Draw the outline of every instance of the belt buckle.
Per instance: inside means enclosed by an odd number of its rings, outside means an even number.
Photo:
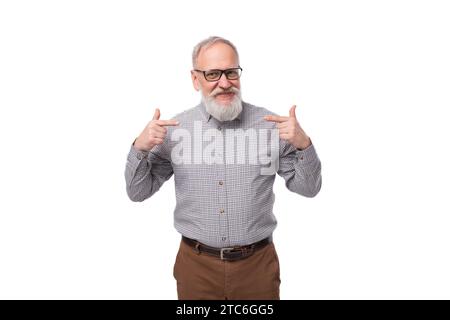
[[[231,247],[226,247],[228,248],[221,248],[220,251],[220,258],[221,260],[225,260],[223,255],[225,250],[226,251],[227,251],[228,254],[230,252],[235,249]]]

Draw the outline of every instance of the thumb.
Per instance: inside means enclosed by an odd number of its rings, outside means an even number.
[[[155,111],[154,115],[152,120],[159,120],[160,116],[160,112],[159,108],[156,108]]]
[[[295,114],[296,105],[294,105],[290,108],[289,112],[289,116],[292,117],[296,118],[296,112]]]

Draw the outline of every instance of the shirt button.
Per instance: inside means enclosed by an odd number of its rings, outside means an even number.
[[[303,156],[301,156],[300,159],[303,160]]]
[[[224,213],[224,209],[220,209],[220,213]]]
[[[219,185],[223,185],[223,182],[221,181],[219,181]]]
[[[226,241],[227,238],[226,237],[222,237],[222,241]]]
[[[222,126],[221,128],[219,125],[218,130],[222,130]]]

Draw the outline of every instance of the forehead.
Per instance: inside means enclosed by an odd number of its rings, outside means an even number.
[[[219,42],[212,45],[206,48],[202,48],[198,56],[197,60],[197,64],[200,69],[224,69],[238,66],[238,60],[233,48],[228,45],[224,43]]]

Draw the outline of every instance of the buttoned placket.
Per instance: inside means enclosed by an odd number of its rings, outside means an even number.
[[[217,179],[216,186],[218,194],[218,210],[217,214],[219,215],[219,243],[221,243],[221,247],[226,247],[229,243],[229,231],[228,233],[229,215],[227,209],[227,203],[226,176],[226,167],[224,150],[219,149],[221,148],[215,148],[222,154],[218,155],[222,158],[222,164],[217,164],[216,167],[217,168],[216,175]],[[225,124],[218,123],[216,127],[219,131],[222,136],[223,146],[225,148],[225,138],[224,134]]]

